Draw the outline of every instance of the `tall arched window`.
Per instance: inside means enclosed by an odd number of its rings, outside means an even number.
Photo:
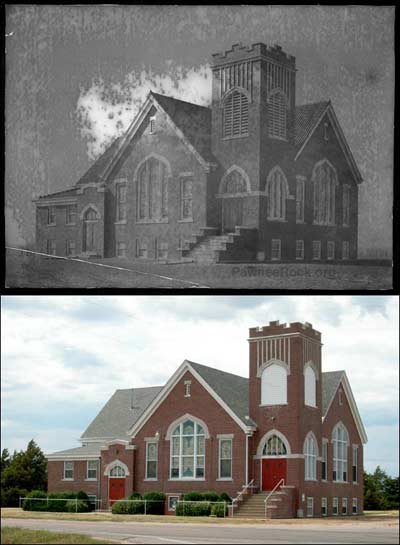
[[[109,477],[125,477],[125,471],[123,467],[119,465],[115,465],[110,471],[109,475],[111,476]]]
[[[317,457],[317,448],[315,439],[313,434],[309,433],[305,439],[303,452],[305,457],[305,480],[317,480],[317,471],[316,467]]]
[[[314,370],[311,365],[306,365],[304,372],[304,390],[305,404],[311,406],[316,407],[316,375]]]
[[[223,193],[230,194],[243,193],[247,192],[247,185],[246,180],[241,172],[237,170],[232,170],[224,179],[222,186]]]
[[[282,90],[276,90],[271,93],[268,99],[268,135],[273,138],[284,139],[286,140],[287,136],[287,103],[286,96]]]
[[[137,174],[137,216],[139,220],[147,220],[160,221],[168,217],[168,169],[166,163],[154,157],[149,157],[140,167]]]
[[[288,196],[288,186],[286,178],[282,170],[278,167],[274,167],[270,172],[267,179],[268,214],[268,219],[273,220],[284,220],[286,216],[286,200]]]
[[[267,440],[264,445],[262,452],[262,455],[267,456],[286,455],[287,451],[286,446],[281,438],[276,435],[271,435]]]
[[[248,135],[248,99],[246,95],[238,90],[233,90],[225,99],[223,103],[223,137],[244,136]]]
[[[270,405],[287,404],[287,370],[282,364],[274,363],[267,366],[262,373],[261,378],[261,405]]]
[[[314,191],[314,223],[321,225],[335,225],[335,197],[337,181],[337,177],[336,172],[332,165],[326,160],[323,160],[315,165],[312,176]]]
[[[94,251],[96,246],[96,239],[95,234],[96,224],[99,218],[97,213],[95,209],[90,206],[86,211],[83,216],[83,251]]]
[[[333,481],[347,482],[347,449],[349,440],[348,439],[348,433],[346,429],[342,423],[338,423],[335,427],[332,434],[333,452]]]
[[[205,431],[199,423],[188,419],[179,424],[172,432],[170,440],[170,479],[203,479],[205,474],[204,472],[205,464]]]

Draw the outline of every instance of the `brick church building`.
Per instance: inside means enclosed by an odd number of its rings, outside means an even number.
[[[330,100],[296,106],[296,75],[295,58],[283,52],[280,46],[268,47],[261,42],[246,47],[236,43],[229,51],[212,55],[212,103],[208,108],[151,92],[125,134],[116,139],[72,188],[43,196],[36,200],[37,219],[36,238],[38,251],[63,256],[106,257],[167,261],[303,261],[350,260],[357,259],[358,185],[363,181]]]
[[[321,353],[321,334],[308,323],[281,324],[276,320],[267,326],[249,329],[249,379],[185,360],[164,386],[117,390],[81,436],[82,446],[48,455],[48,491],[85,490],[105,508],[117,499],[127,497],[134,492],[163,491],[166,495],[165,513],[173,514],[177,502],[185,492],[213,490],[237,498],[239,490],[243,492],[233,510],[233,516],[265,516],[265,498],[273,491],[267,503],[267,517],[326,516],[361,514],[363,510],[363,446],[367,438],[345,371],[322,372]]]

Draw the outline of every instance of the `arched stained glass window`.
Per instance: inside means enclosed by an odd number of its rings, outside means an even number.
[[[286,447],[282,439],[276,435],[272,435],[265,443],[262,451],[262,455],[269,455],[273,456],[278,455],[286,455],[287,451]]]
[[[304,448],[303,452],[305,457],[305,480],[316,480],[317,476],[316,466],[317,456],[317,450],[314,437],[312,434],[309,434],[306,439],[304,443]]]
[[[348,433],[346,429],[342,423],[338,423],[335,427],[332,434],[333,452],[333,480],[338,481],[347,482],[347,449],[349,441],[348,437]]]
[[[110,471],[110,477],[125,477],[125,470],[119,465],[115,465]]]
[[[237,90],[235,90],[226,97],[223,104],[223,137],[243,136],[248,135],[248,100],[245,94]]]
[[[288,196],[287,193],[287,181],[283,172],[279,167],[275,167],[270,172],[267,179],[268,214],[268,219],[273,220],[284,220],[286,217],[286,200]]]
[[[205,457],[205,433],[203,427],[198,423],[190,419],[187,419],[179,424],[174,430],[171,436],[170,443],[170,479],[204,479]]]
[[[313,172],[314,200],[314,223],[321,225],[335,225],[335,199],[337,180],[335,169],[330,165],[328,161],[324,160],[316,165]]]
[[[306,405],[316,407],[316,377],[314,369],[309,365],[307,365],[304,372],[304,379],[305,403]]]
[[[287,137],[287,104],[286,95],[281,90],[276,90],[269,96],[268,103],[268,135],[273,138],[286,139]]]

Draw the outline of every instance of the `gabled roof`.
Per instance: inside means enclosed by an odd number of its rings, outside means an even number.
[[[89,183],[99,183],[102,179],[102,175],[107,166],[114,156],[117,151],[122,140],[124,136],[119,136],[121,137],[116,138],[96,160],[92,165],[77,182],[77,185],[83,185]]]
[[[83,442],[87,439],[126,438],[126,433],[128,429],[134,425],[137,420],[162,388],[163,387],[149,387],[145,388],[117,389],[103,408],[89,425],[80,438]]]
[[[65,450],[59,451],[46,455],[46,458],[72,458],[76,459],[81,457],[86,459],[89,457],[99,457],[102,444],[100,441],[96,443],[92,443],[82,446]]]
[[[334,397],[344,372],[343,369],[339,371],[327,372],[323,372],[321,377],[322,381],[322,416],[325,417],[327,410],[331,403]]]
[[[39,196],[37,200],[38,201],[47,199],[55,197],[59,198],[64,197],[70,197],[75,195],[77,190],[77,189],[74,185],[74,187],[63,190],[56,192]]]
[[[323,102],[312,103],[296,106],[295,111],[295,144],[296,148],[300,148],[301,146],[306,140],[330,102],[331,101],[321,101]]]
[[[248,379],[243,377],[190,361],[188,362],[201,376],[209,385],[242,421],[246,425],[255,425],[248,416],[249,409],[248,396]]]

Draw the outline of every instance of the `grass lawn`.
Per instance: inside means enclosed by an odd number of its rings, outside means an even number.
[[[217,264],[205,265],[193,263],[166,264],[118,259],[106,259],[87,262],[69,259],[61,259],[13,250],[6,250],[6,287],[45,288],[83,288],[196,289],[200,288],[249,289],[390,289],[392,285],[392,269],[390,265],[368,263],[364,264],[292,263],[228,264]]]
[[[164,523],[226,524],[266,524],[266,520],[258,519],[202,517],[165,516],[163,515],[115,515],[106,512],[76,513],[51,513],[28,511],[24,511],[18,508],[1,508],[1,518],[5,519],[10,518],[61,520],[94,521],[131,522]],[[283,523],[288,524],[312,524],[317,521],[324,524],[336,524],[339,519],[341,523],[349,523],[357,521],[393,521],[398,520],[399,515],[399,511],[367,511],[364,516],[357,516],[335,517],[312,519],[282,519],[268,520],[268,524],[279,524]]]
[[[9,527],[6,526],[1,528],[1,543],[4,544],[88,544],[115,543],[111,541],[98,540],[84,535],[78,534],[58,533],[41,530],[34,530]]]

